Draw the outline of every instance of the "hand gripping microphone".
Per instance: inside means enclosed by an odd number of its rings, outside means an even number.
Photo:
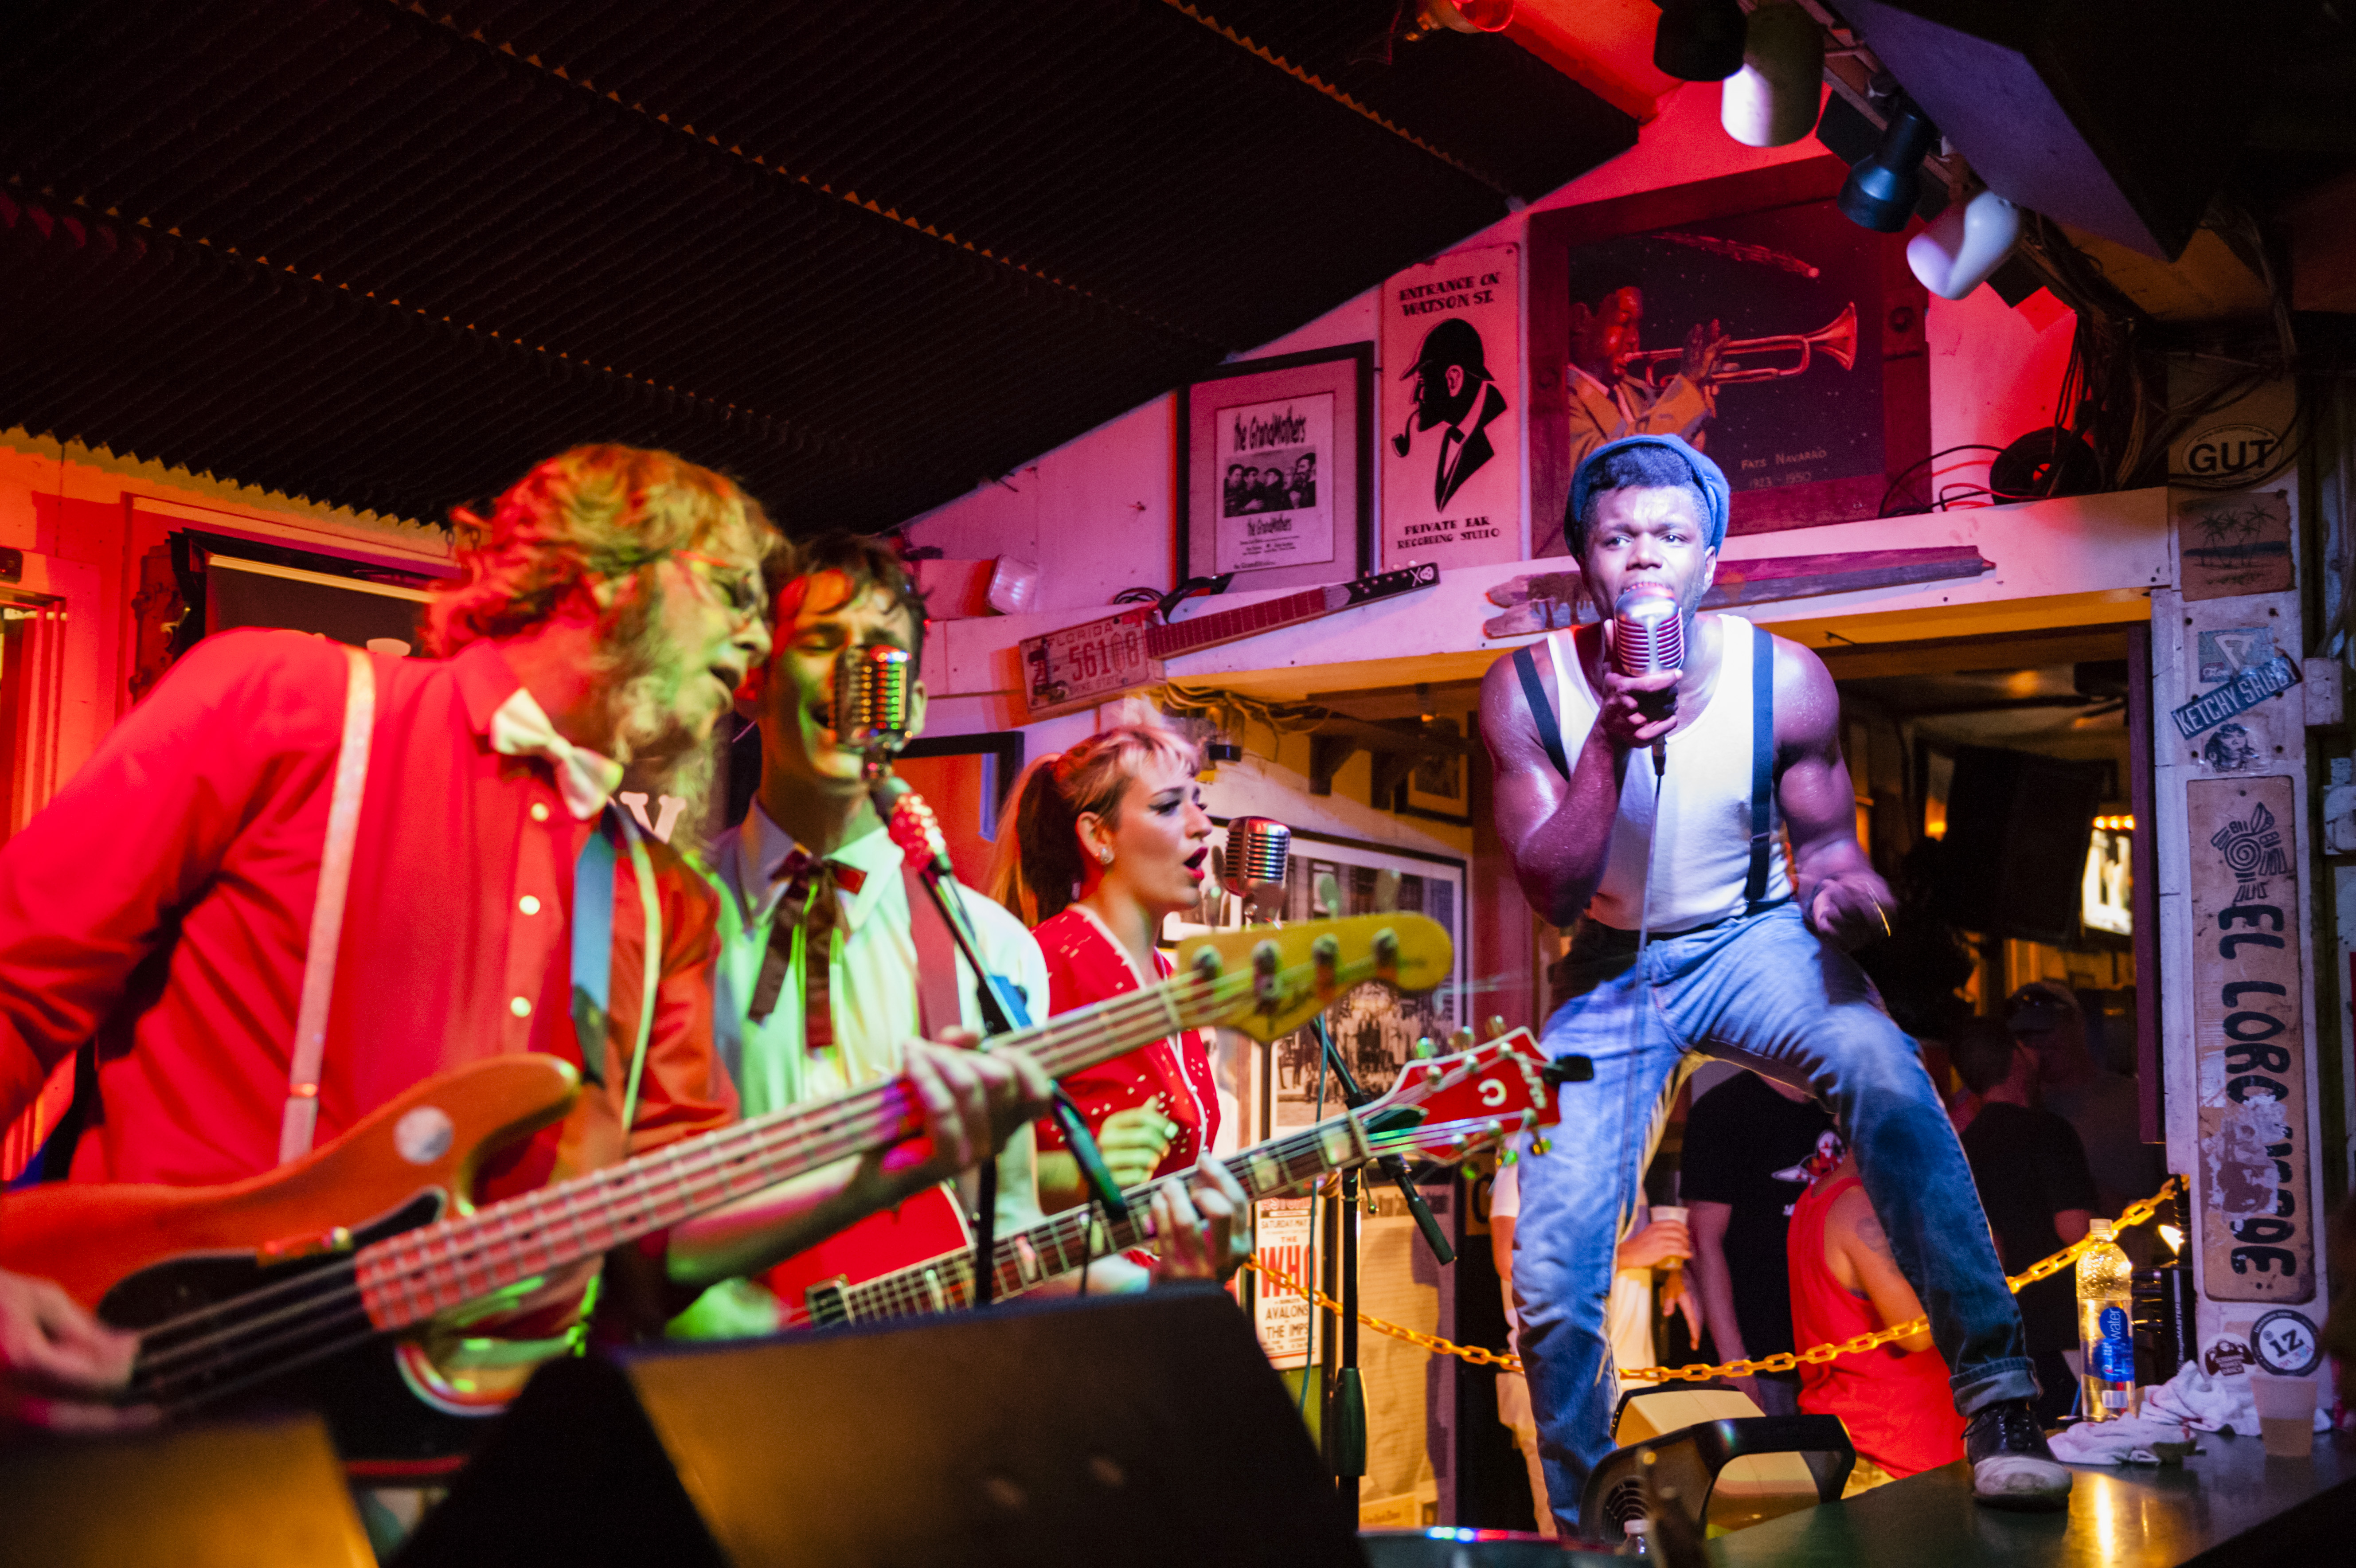
[[[1612,630],[1612,660],[1615,671],[1631,678],[1682,670],[1686,659],[1684,618],[1674,592],[1662,584],[1642,583],[1626,587],[1616,600]],[[1673,693],[1649,694],[1641,705],[1650,717],[1663,717],[1675,711]],[[1665,736],[1654,742],[1651,749],[1657,777],[1665,770]]]

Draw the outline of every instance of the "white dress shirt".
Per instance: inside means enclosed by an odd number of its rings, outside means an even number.
[[[858,893],[841,892],[830,962],[835,1043],[815,1053],[803,1045],[805,934],[796,932],[792,965],[768,1017],[756,1023],[747,1015],[782,889],[776,875],[796,845],[755,801],[742,826],[724,832],[713,844],[710,875],[721,896],[722,950],[714,979],[714,1042],[737,1087],[745,1117],[843,1094],[899,1073],[905,1042],[920,1035],[916,977],[918,961],[900,851],[881,825],[828,857],[865,875]],[[986,964],[1022,989],[1035,1022],[1045,1016],[1049,983],[1040,949],[1022,922],[993,900],[959,887]],[[1000,1156],[998,1225],[1001,1234],[1037,1221],[1033,1133],[1027,1124],[1010,1140]],[[981,1028],[974,975],[958,955],[960,1020],[969,1030]]]

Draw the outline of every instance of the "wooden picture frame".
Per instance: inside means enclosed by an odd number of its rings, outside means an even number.
[[[1533,557],[1564,554],[1563,515],[1575,456],[1596,438],[1590,413],[1606,391],[1569,365],[1576,292],[1602,294],[1622,278],[1646,293],[1648,307],[1638,328],[1665,403],[1687,331],[1715,318],[1733,343],[1809,339],[1808,370],[1770,384],[1790,389],[1779,405],[1762,402],[1763,386],[1714,382],[1704,447],[1725,467],[1732,488],[1731,534],[1771,532],[1879,517],[1884,497],[1931,454],[1925,291],[1904,262],[1904,235],[1879,235],[1850,223],[1831,204],[1848,171],[1838,158],[1824,157],[1531,216],[1528,251],[1529,460]],[[1720,362],[1754,371],[1802,362],[1798,348],[1762,349]]]
[[[1398,814],[1471,827],[1471,773],[1469,750],[1451,754],[1419,756],[1398,786],[1394,810]],[[1430,722],[1455,730],[1459,720],[1445,716]],[[1465,715],[1467,724],[1477,722],[1475,715]]]
[[[1350,581],[1373,568],[1372,451],[1374,345],[1364,341],[1328,349],[1235,362],[1180,389],[1177,401],[1177,441],[1181,475],[1176,515],[1179,571],[1183,579],[1237,573],[1237,586],[1258,590]],[[1238,469],[1261,477],[1238,482]]]

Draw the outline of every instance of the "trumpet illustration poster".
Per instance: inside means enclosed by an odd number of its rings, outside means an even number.
[[[1504,244],[1453,252],[1395,275],[1383,285],[1380,349],[1383,567],[1430,562],[1446,568],[1519,559],[1524,552],[1519,247]]]
[[[1327,392],[1218,409],[1214,419],[1216,458],[1221,482],[1216,515],[1215,572],[1328,563],[1333,559],[1333,485],[1326,478],[1333,471],[1333,394]]]
[[[1543,443],[1564,467],[1553,491],[1565,494],[1577,463],[1601,443],[1630,434],[1679,435],[1715,458],[1737,493],[1849,479],[1867,484],[1885,472],[1883,238],[1846,220],[1830,201],[1815,201],[1582,243],[1570,241],[1568,222],[1534,225],[1531,242],[1546,257],[1535,276],[1563,295],[1532,315],[1566,325],[1559,339],[1533,349],[1545,384],[1560,365],[1564,436]],[[1564,553],[1559,518],[1537,520],[1537,554]],[[1905,499],[1933,502],[1928,475],[1912,475]],[[1886,324],[1896,334],[1913,334],[1916,311],[1901,306],[1907,317]]]

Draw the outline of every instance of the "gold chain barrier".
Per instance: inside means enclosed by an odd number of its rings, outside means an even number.
[[[1619,1375],[1627,1380],[1704,1381],[1713,1379],[1794,1370],[1800,1363],[1820,1364],[1924,1332],[1928,1319],[1921,1318],[1840,1342],[1821,1344],[1804,1350],[1720,1364],[1622,1369]],[[1383,1320],[1361,1310],[1356,1316],[1361,1326],[1431,1351],[1517,1373],[1524,1369],[1520,1357],[1462,1344]],[[2035,1263],[2007,1282],[2013,1292],[2067,1269],[2096,1241],[2093,1234]],[[1321,1291],[1312,1291],[1286,1273],[1265,1263],[1254,1253],[1242,1265],[1294,1294],[1307,1296],[1326,1312],[1339,1314],[1343,1305]],[[2178,1189],[2183,1178],[2173,1176],[2151,1197],[2129,1205],[2113,1224],[2115,1230],[2149,1221],[2159,1205]]]

